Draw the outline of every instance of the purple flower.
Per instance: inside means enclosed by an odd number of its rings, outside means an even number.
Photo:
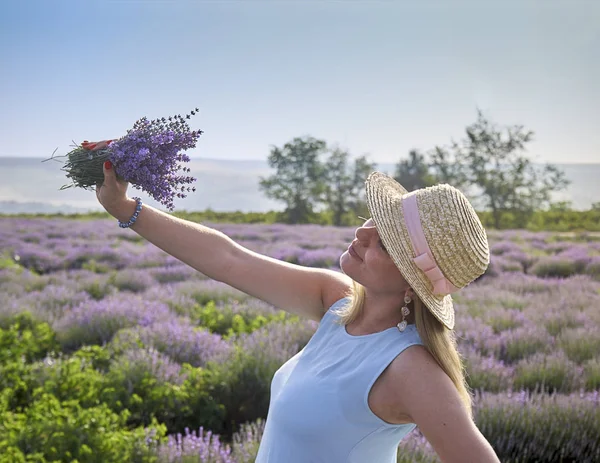
[[[178,282],[190,280],[198,275],[200,273],[195,269],[186,265],[174,265],[170,266],[165,266],[155,267],[149,270],[149,272],[156,281],[163,284],[166,283]]]
[[[257,421],[243,424],[238,431],[233,435],[232,442],[232,450],[237,463],[254,463],[264,431],[265,421],[259,418]]]
[[[301,265],[313,267],[328,268],[336,266],[339,261],[341,253],[340,249],[329,247],[324,248],[314,249],[306,249],[299,253],[297,257],[299,264]]]
[[[208,361],[224,359],[231,347],[219,335],[210,333],[206,330],[192,326],[189,320],[176,320],[172,319],[140,329],[140,339],[147,345],[151,345],[174,360],[180,363],[188,363],[195,367],[204,367]]]
[[[39,319],[51,323],[63,316],[63,313],[69,310],[73,307],[90,301],[90,297],[88,293],[80,291],[64,286],[49,284],[43,290],[33,292],[21,298],[21,310],[28,310]]]
[[[180,165],[189,162],[191,158],[181,151],[195,147],[201,131],[192,131],[183,117],[177,116],[168,122],[164,118],[150,121],[145,118],[138,120],[125,136],[111,143],[106,149],[118,175],[129,182],[136,188],[145,191],[152,197],[170,210],[174,209],[173,198],[186,198],[186,193],[196,189],[184,186],[193,183],[196,179],[186,175],[179,175],[177,171],[182,170],[184,174],[190,172],[189,168]]]
[[[502,456],[517,455],[524,461],[555,461],[558,454],[571,461],[598,461],[598,441],[596,428],[598,409],[593,405],[597,392],[584,393],[576,392],[569,395],[540,393],[532,393],[526,390],[518,390],[500,394],[476,393],[474,402],[475,420],[477,426],[490,442],[494,442],[494,448],[499,457],[504,461]]]
[[[127,350],[112,363],[111,370],[119,370],[125,373],[125,377],[133,383],[139,382],[148,374],[153,377],[161,383],[169,383],[181,385],[186,378],[186,376],[182,371],[181,365],[172,361],[169,357],[150,347],[151,348],[138,348]]]
[[[85,345],[104,344],[111,340],[115,333],[123,328],[137,326],[148,326],[160,320],[168,319],[171,315],[167,305],[159,302],[145,300],[139,297],[129,296],[126,300],[121,297],[108,297],[99,301],[93,301],[82,303],[70,310],[65,312],[64,316],[53,325],[57,335],[64,349],[72,349]]]
[[[418,462],[425,463],[439,463],[440,461],[435,451],[429,442],[417,427],[404,438],[402,440],[399,446],[398,457],[398,463]]]
[[[544,389],[550,392],[570,393],[577,391],[583,386],[584,378],[583,379],[584,368],[569,359],[562,350],[555,350],[552,354],[538,353],[528,358],[521,360],[517,365],[515,370],[514,387],[531,391]]]
[[[462,345],[459,350],[464,359],[467,371],[469,385],[474,389],[483,389],[487,391],[498,392],[508,389],[512,386],[512,378],[514,374],[514,367],[508,366],[502,361],[497,359],[492,355],[484,356],[480,355],[476,349],[468,345]]]
[[[490,251],[492,255],[501,255],[505,254],[509,252],[516,252],[520,251],[520,246],[512,241],[501,241],[494,244],[490,246]]]
[[[250,334],[243,334],[238,336],[235,340],[242,351],[267,364],[275,365],[277,368],[290,358],[292,357],[304,347],[316,330],[318,324],[310,320],[306,320],[295,323],[272,323]]]
[[[126,290],[136,293],[143,292],[148,288],[152,287],[155,282],[154,278],[150,275],[148,271],[140,269],[139,270],[133,269],[125,269],[116,273],[114,277],[114,285],[122,291]]]
[[[213,435],[211,431],[205,431],[201,426],[197,432],[186,429],[184,435],[178,434],[169,436],[167,443],[160,446],[158,450],[159,461],[166,463],[174,463],[184,461],[208,463],[237,463],[232,454],[231,447],[228,445],[220,442],[219,436]]]

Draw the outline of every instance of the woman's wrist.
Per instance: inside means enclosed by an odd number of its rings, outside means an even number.
[[[122,201],[108,212],[119,221],[124,223],[128,222],[135,212],[137,204],[136,200],[132,198],[127,198]]]
[[[125,222],[118,220],[118,224],[120,228],[128,228],[130,227],[136,222],[143,205],[141,198],[137,197],[132,198],[136,201],[136,208],[134,213],[130,219],[128,220],[130,221]]]

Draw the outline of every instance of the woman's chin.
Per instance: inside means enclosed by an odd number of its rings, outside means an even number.
[[[345,266],[349,265],[349,263],[356,260],[350,255],[348,251],[346,251],[340,256],[339,263],[340,269],[341,269],[343,273],[348,274],[344,269]]]

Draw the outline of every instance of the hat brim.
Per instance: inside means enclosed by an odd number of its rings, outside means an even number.
[[[405,224],[402,205],[402,198],[410,193],[396,181],[392,178],[380,172],[372,172],[366,181],[366,202],[372,218],[375,223],[379,235],[391,258],[403,276],[423,303],[437,319],[449,329],[453,329],[455,320],[453,302],[450,295],[442,296],[436,296],[433,292],[433,285],[422,270],[414,262],[414,252],[408,231]]]

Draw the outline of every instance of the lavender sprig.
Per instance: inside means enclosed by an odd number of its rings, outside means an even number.
[[[199,130],[191,130],[187,121],[198,112],[198,107],[185,116],[178,115],[149,121],[145,116],[135,122],[124,137],[113,141],[104,149],[93,151],[77,146],[65,156],[67,160],[62,168],[72,180],[72,184],[64,185],[60,190],[76,186],[90,190],[103,182],[102,164],[108,160],[112,163],[118,178],[128,182],[135,188],[146,192],[157,201],[166,206],[170,211],[174,210],[174,198],[185,198],[189,192],[195,192],[195,187],[188,186],[197,179],[188,175],[192,170],[181,165],[191,160],[184,151],[195,147],[198,139],[203,132]]]

